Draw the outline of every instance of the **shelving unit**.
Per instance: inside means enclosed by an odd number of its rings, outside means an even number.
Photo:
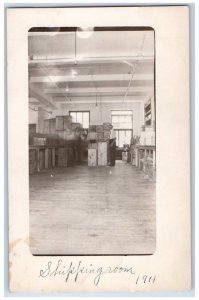
[[[135,149],[135,161],[136,167],[143,170],[144,173],[150,177],[148,178],[150,178],[155,181],[156,177],[156,147],[154,146],[141,145],[137,145]]]
[[[145,120],[145,124],[146,126],[150,126],[152,122],[152,118],[151,105],[151,99],[145,104],[144,108]]]

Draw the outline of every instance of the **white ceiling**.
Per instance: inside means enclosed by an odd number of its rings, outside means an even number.
[[[91,103],[96,101],[96,97],[101,99],[102,102],[147,101],[154,93],[154,33],[152,30],[142,31],[109,31],[105,31],[71,32],[29,32],[29,88],[30,104],[35,105],[43,105],[55,108],[58,103],[70,101],[85,103]]]

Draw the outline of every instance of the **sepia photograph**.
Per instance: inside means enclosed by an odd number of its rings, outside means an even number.
[[[131,295],[139,293],[174,293],[191,291],[193,284],[191,229],[190,108],[190,7],[184,6],[97,7],[38,7],[8,8],[6,33],[7,49],[6,65],[7,71],[8,147],[8,210],[9,241],[8,288],[11,293],[26,293],[44,296],[52,292],[65,296],[71,293],[125,293]]]
[[[156,251],[156,124],[155,81],[155,32],[152,27],[33,27],[27,32],[28,38],[29,130],[29,211],[30,251],[34,255],[150,255]]]

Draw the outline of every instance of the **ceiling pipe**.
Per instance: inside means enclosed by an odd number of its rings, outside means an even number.
[[[133,78],[135,74],[136,69],[139,62],[140,57],[143,57],[142,53],[145,40],[146,36],[146,34],[144,34],[143,40],[139,51],[138,53],[138,57],[136,62],[135,65],[136,66],[132,66],[132,75],[129,81],[129,83],[127,87],[126,92],[124,96],[123,102],[125,102],[130,86]],[[134,71],[133,69],[134,68]]]

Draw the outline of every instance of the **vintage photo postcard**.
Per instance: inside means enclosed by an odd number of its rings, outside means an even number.
[[[162,7],[34,8],[7,9],[8,150],[9,198],[9,285],[12,292],[123,291],[187,291],[191,289],[190,157],[189,73],[189,10],[187,6]]]

